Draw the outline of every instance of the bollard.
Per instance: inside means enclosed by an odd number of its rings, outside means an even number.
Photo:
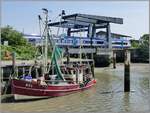
[[[124,92],[130,92],[130,52],[127,50],[124,51],[125,56],[124,67]]]

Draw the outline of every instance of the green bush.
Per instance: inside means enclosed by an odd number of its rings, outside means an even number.
[[[16,52],[16,58],[19,59],[25,59],[23,60],[33,59],[35,55],[36,51],[36,47],[35,47],[28,43],[26,39],[23,37],[22,33],[19,32],[15,30],[11,27],[9,26],[7,26],[1,29],[1,40],[2,44],[3,44],[4,41],[8,41],[8,44],[10,45],[6,46],[7,45],[1,45],[1,59],[3,59],[5,51],[9,51],[10,53],[15,52]]]
[[[35,56],[36,48],[31,46],[17,46],[15,47],[11,46],[7,46],[1,45],[1,58],[3,61],[4,53],[5,51],[9,51],[10,53],[15,52],[16,52],[16,57],[17,59],[26,60],[33,59]]]
[[[11,27],[9,26],[5,26],[7,27],[1,28],[1,39],[2,45],[4,41],[8,41],[9,45],[12,46],[22,45],[23,46],[28,44],[26,39],[23,37],[22,33],[19,32],[15,30]]]

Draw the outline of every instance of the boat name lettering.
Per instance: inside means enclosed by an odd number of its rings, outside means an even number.
[[[31,87],[32,89],[32,84],[28,83],[26,83],[25,86],[27,87]]]

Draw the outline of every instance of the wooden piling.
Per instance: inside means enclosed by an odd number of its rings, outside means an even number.
[[[15,72],[16,60],[16,53],[14,51],[12,54],[12,61],[13,73]]]
[[[128,50],[124,50],[125,59],[124,62],[124,92],[130,92],[130,51]]]
[[[116,53],[117,52],[113,51],[113,67],[115,70],[116,66]]]
[[[22,69],[23,77],[25,74],[25,67],[23,65]]]
[[[70,60],[69,47],[66,48],[67,60],[67,64],[69,64]]]
[[[93,77],[94,78],[95,78],[94,69],[95,65],[94,67],[94,60],[91,65],[91,70]]]
[[[1,83],[3,83],[3,77],[4,79],[3,75],[4,77],[3,70],[5,70],[1,67],[0,71],[1,69]]]

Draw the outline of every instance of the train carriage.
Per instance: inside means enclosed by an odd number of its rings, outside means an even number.
[[[79,47],[80,45],[80,44],[84,47],[90,47],[91,45],[91,39],[87,37],[80,37],[82,38],[78,37],[72,36],[56,37],[56,36],[53,38],[56,43],[56,45],[60,46],[61,47],[69,46],[70,47]],[[122,38],[112,38],[112,48],[127,48],[131,47],[131,45],[130,40],[129,40]],[[106,38],[100,37],[93,37],[92,42],[92,46],[94,47],[98,47],[102,48],[107,47],[108,43],[107,44]],[[31,43],[35,45],[41,45],[42,43],[41,39],[40,41],[40,36],[38,35],[28,35],[24,34],[24,37],[28,39],[27,40]]]

